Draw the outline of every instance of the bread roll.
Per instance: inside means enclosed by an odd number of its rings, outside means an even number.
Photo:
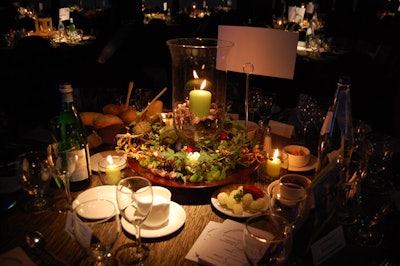
[[[104,114],[108,114],[119,115],[121,114],[123,110],[123,106],[115,104],[106,104],[103,108],[102,110]]]
[[[162,113],[163,106],[163,102],[160,100],[156,100],[150,105],[145,115],[145,120],[151,122],[149,123],[153,123],[155,122],[160,118],[160,114]]]
[[[120,118],[124,121],[124,123],[128,125],[133,122],[138,122],[140,119],[140,117],[137,110],[133,108],[128,109],[130,110],[125,111],[120,114]]]
[[[101,112],[81,112],[80,115],[83,125],[88,126],[94,126],[94,122],[96,118],[104,114],[100,113]]]
[[[94,128],[96,129],[100,129],[109,126],[119,124],[124,124],[123,120],[119,117],[117,115],[109,114],[102,114],[102,115],[97,117],[94,121]]]

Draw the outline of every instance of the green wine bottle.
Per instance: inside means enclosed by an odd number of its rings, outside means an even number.
[[[78,157],[78,161],[75,167],[75,170],[70,177],[70,187],[71,191],[79,191],[89,187],[91,173],[89,148],[86,135],[85,129],[79,115],[74,103],[72,84],[67,83],[59,84],[59,91],[61,95],[61,108],[56,128],[56,138],[60,145],[61,149],[65,150],[73,148],[77,151]]]

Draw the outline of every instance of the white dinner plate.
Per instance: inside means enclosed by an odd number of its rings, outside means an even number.
[[[161,237],[166,236],[176,231],[183,226],[186,220],[186,213],[182,206],[175,202],[171,201],[170,206],[170,215],[169,219],[168,224],[163,227],[153,229],[149,227],[142,225],[141,230],[141,237],[146,238],[157,238]],[[122,217],[121,220],[122,227],[129,233],[135,236],[136,231],[133,225],[128,222]]]
[[[74,208],[81,202],[93,199],[98,199],[96,198],[102,199],[106,199],[112,201],[115,205],[117,208],[116,197],[116,186],[114,185],[100,185],[102,186],[97,186],[86,190],[79,194],[73,202],[72,207]]]
[[[296,167],[290,166],[290,162],[289,161],[289,166],[288,170],[291,171],[299,172],[303,172],[312,170],[316,167],[317,163],[317,157],[315,155],[311,154],[310,155],[310,156],[308,164],[302,167]]]
[[[267,209],[268,209],[268,205],[263,209],[260,211],[256,211],[244,210],[243,214],[242,215],[234,214],[233,211],[225,206],[221,205],[217,198],[218,194],[223,191],[232,191],[232,190],[237,188],[240,184],[231,184],[226,186],[225,186],[215,191],[214,192],[211,198],[211,204],[220,212],[228,216],[238,218],[247,218],[258,214]],[[268,202],[266,195],[265,195],[264,199]]]
[[[114,156],[125,156],[126,158],[126,154],[123,154],[119,153],[115,150],[108,150],[110,151],[105,151],[97,153],[91,156],[90,157],[90,162],[92,171],[98,172],[98,162],[101,160],[99,159],[105,158],[109,155]]]

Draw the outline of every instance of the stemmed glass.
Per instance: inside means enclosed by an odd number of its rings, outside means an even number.
[[[276,94],[272,93],[271,94],[263,95],[261,98],[256,111],[264,123],[264,125],[268,125],[270,119],[273,113],[273,108],[275,104],[276,100]]]
[[[105,199],[91,199],[82,202],[73,209],[72,223],[73,227],[73,232],[75,239],[90,257],[86,259],[84,265],[105,265],[112,264],[112,260],[110,252],[116,241],[120,232],[120,222],[117,208],[113,202]]]
[[[293,183],[285,184],[288,193],[282,193],[281,186],[282,188],[282,183],[272,188],[270,198],[270,211],[275,214],[283,217],[287,220],[290,225],[293,232],[297,231],[301,224],[302,224],[307,204],[307,194],[306,190],[303,186]]]
[[[254,121],[254,116],[262,100],[262,90],[259,88],[251,88],[249,92],[249,98],[248,105],[250,117],[249,118],[250,121]]]
[[[51,179],[51,169],[47,162],[46,151],[31,151],[19,155],[16,160],[16,172],[19,182],[21,182],[24,189],[30,196],[24,203],[24,209],[29,212],[36,213],[47,211],[52,205],[52,200],[45,194],[49,187]]]
[[[368,247],[374,247],[378,246],[382,243],[383,235],[380,222],[385,215],[391,210],[393,202],[392,199],[392,194],[395,188],[391,187],[379,188],[371,186],[366,182],[362,182],[359,194],[357,196],[358,208],[357,223],[348,229],[349,239],[356,245]]]
[[[314,125],[315,125],[315,119],[318,113],[318,107],[317,100],[313,97],[307,94],[300,94],[298,98],[297,103],[295,109],[296,116],[302,128],[302,138],[303,138],[302,142],[305,143],[306,136],[309,129]]]
[[[368,181],[372,186],[379,187],[385,186],[385,179],[381,177],[384,176],[387,169],[390,165],[394,154],[394,150],[391,137],[383,135],[377,134],[372,134],[367,137],[368,147],[370,152],[369,157],[368,163],[369,175]]]
[[[148,216],[152,208],[153,196],[153,192],[151,182],[146,178],[139,176],[133,176],[122,179],[117,185],[116,194],[118,207],[123,218],[134,226],[136,230],[136,239],[135,243],[128,243],[118,248],[116,252],[116,256],[118,263],[122,265],[140,264],[149,256],[149,248],[141,243],[141,226]]]
[[[62,144],[59,142],[51,144],[47,145],[47,151],[48,161],[53,170],[53,174],[56,174],[56,180],[61,180],[65,190],[66,196],[67,201],[65,206],[58,211],[64,212],[67,211],[72,211],[72,197],[70,189],[70,176],[75,172],[78,156],[76,153],[75,148],[62,149]]]
[[[137,88],[134,93],[134,104],[136,108],[136,110],[140,111],[147,107],[147,106],[150,102],[152,99],[152,90],[148,88]]]
[[[251,217],[246,221],[243,233],[243,247],[248,263],[253,266],[260,265],[284,265],[288,258],[291,252],[292,240],[290,224],[284,217],[269,212]]]

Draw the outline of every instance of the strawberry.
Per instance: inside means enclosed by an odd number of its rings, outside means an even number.
[[[244,192],[247,192],[252,194],[254,199],[255,200],[259,198],[263,198],[264,196],[264,191],[260,188],[256,186],[252,185],[243,185],[243,188]]]

